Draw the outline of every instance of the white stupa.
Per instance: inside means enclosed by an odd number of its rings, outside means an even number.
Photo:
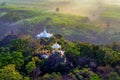
[[[52,54],[56,54],[56,52],[60,54],[61,58],[62,56],[63,58],[65,51],[62,51],[61,49],[61,45],[60,45],[56,42],[57,43],[53,44],[52,49],[53,49]]]
[[[61,44],[60,46],[56,41],[55,45],[54,43],[52,47],[53,49],[57,49],[61,48]]]
[[[54,35],[50,33],[47,33],[46,28],[45,28],[43,32],[39,34],[36,35],[37,40],[38,39],[43,38],[50,38]]]
[[[41,55],[42,58],[47,59],[49,56],[45,54]]]

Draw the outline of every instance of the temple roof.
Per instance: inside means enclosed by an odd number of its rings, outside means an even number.
[[[41,57],[47,59],[49,56],[45,54],[41,55]]]
[[[61,44],[60,46],[56,41],[55,45],[54,43],[52,47],[53,49],[57,49],[61,48]]]
[[[45,28],[44,31],[39,34],[36,35],[37,40],[38,39],[43,38],[49,38],[53,36],[53,34],[47,32]]]

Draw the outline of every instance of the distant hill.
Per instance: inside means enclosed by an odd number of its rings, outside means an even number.
[[[38,6],[35,10],[35,7],[32,7],[32,5],[28,7],[24,6],[24,7],[13,5],[7,4],[9,5],[4,6],[0,6],[0,37],[1,39],[6,35],[10,33],[13,31],[19,34],[28,34],[34,37],[35,37],[36,34],[40,32],[46,27],[49,32],[56,34],[60,34],[62,35],[69,40],[79,40],[85,42],[91,42],[96,44],[107,43],[115,41],[120,41],[120,27],[119,29],[120,24],[119,19],[120,21],[119,14],[119,10],[118,12],[119,7],[107,6],[102,7],[99,12],[96,10],[91,13],[93,15],[89,16],[82,16],[71,14],[64,14],[60,12],[55,11],[55,7],[54,10],[54,11],[45,10],[42,8],[38,9]],[[39,5],[42,6],[42,5],[43,4]],[[93,13],[96,12],[98,13]],[[113,16],[112,14],[113,12]]]

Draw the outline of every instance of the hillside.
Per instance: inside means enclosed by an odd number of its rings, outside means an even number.
[[[40,1],[38,0],[34,1],[30,0],[32,1],[25,0],[23,5],[23,1],[21,1],[21,2],[17,0],[12,1],[6,0],[4,0],[0,2],[5,4],[0,6],[0,35],[1,33],[0,38],[1,39],[6,35],[10,33],[13,31],[19,34],[28,34],[33,36],[34,38],[37,33],[41,32],[44,28],[45,27],[49,30],[47,31],[55,34],[59,34],[63,35],[66,39],[71,40],[79,40],[85,42],[89,42],[97,44],[108,43],[114,42],[115,41],[119,42],[120,40],[120,35],[119,37],[120,31],[119,32],[120,28],[119,26],[120,24],[119,11],[120,7],[118,6],[107,5],[99,4],[100,5],[95,8],[97,9],[92,10],[88,8],[88,9],[85,8],[89,7],[91,7],[86,5],[86,7],[81,5],[81,7],[72,7],[74,8],[72,12],[70,8],[69,10],[68,8],[72,5],[74,4],[78,5],[75,3],[74,3],[66,1],[65,2],[63,1],[60,2],[47,0],[45,1]],[[65,11],[68,11],[68,14],[70,9],[71,13],[67,15]],[[59,9],[59,11],[56,11],[57,6]],[[87,2],[81,2],[85,4]],[[80,10],[77,10],[83,8],[80,12]],[[60,7],[58,6],[62,6],[65,8]],[[84,9],[86,11],[81,11]],[[55,5],[50,5],[50,4],[54,4]],[[84,16],[81,14],[85,14]],[[90,3],[93,4],[93,2]]]
[[[28,35],[17,35],[13,33],[13,34],[7,36],[1,41],[0,42],[0,79],[3,80],[7,79],[10,80],[120,80],[120,43],[115,43],[104,45],[96,45],[89,43],[85,43],[78,41],[74,42],[70,42],[60,35],[54,35],[49,38],[47,38],[35,39]]]
[[[120,3],[117,5],[118,0],[114,1],[115,0],[0,0],[0,80],[120,80],[120,13]]]
[[[6,32],[10,33],[11,31],[12,30],[16,32],[17,33],[21,33],[33,35],[33,37],[39,32],[43,30],[44,29],[43,27],[49,28],[48,29],[48,31],[53,32],[55,34],[60,34],[64,35],[64,36],[69,38],[71,36],[75,37],[74,38],[78,38],[80,41],[80,38],[82,39],[81,40],[85,40],[85,38],[87,42],[87,38],[91,38],[94,32],[95,30],[95,32],[99,32],[98,28],[101,29],[97,26],[95,26],[89,23],[89,19],[86,17],[84,17],[72,15],[61,14],[56,12],[56,13],[45,12],[43,11],[27,10],[21,10],[22,8],[20,10],[16,10],[12,8],[8,8],[6,9],[8,10],[0,14],[3,14],[0,19],[1,24],[1,26],[2,24],[1,29],[3,28],[3,29],[5,28],[4,32],[3,33],[6,34],[5,32]],[[5,10],[6,8],[1,8],[1,10]],[[80,36],[82,37],[79,38],[76,36]],[[0,31],[2,32],[4,30]],[[72,38],[70,39],[71,41],[72,39]],[[2,27],[3,26],[5,27]],[[86,37],[83,37],[84,36]]]

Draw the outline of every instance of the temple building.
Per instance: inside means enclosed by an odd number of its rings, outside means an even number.
[[[52,34],[47,32],[45,28],[44,31],[39,34],[36,35],[37,40],[38,39],[43,38],[50,38],[54,35]]]
[[[54,50],[59,49],[61,48],[61,44],[60,46],[57,42],[54,44],[53,43],[52,49],[56,49]]]
[[[67,61],[65,56],[64,53],[66,52],[61,50],[61,45],[56,42],[57,43],[53,44],[52,48],[53,50],[51,54],[48,59],[48,60],[50,64],[48,65],[52,67],[61,66],[59,65],[63,66],[66,65]]]
[[[63,57],[65,52],[66,51],[61,50],[61,45],[60,45],[56,42],[57,43],[53,44],[52,49],[53,49],[52,53],[54,54],[59,53],[61,57]]]

